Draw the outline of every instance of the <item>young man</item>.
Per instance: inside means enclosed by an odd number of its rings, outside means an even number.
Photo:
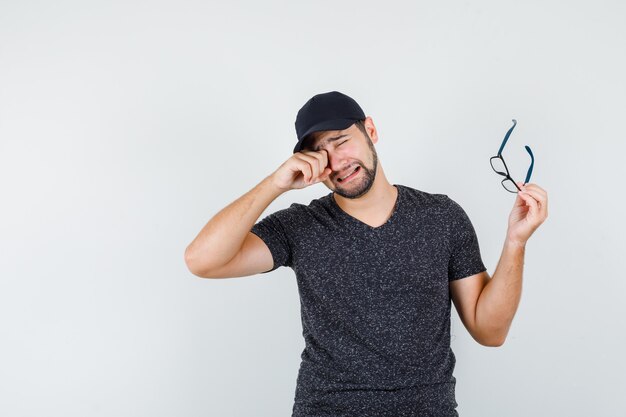
[[[374,147],[379,140],[374,123],[354,100],[338,91],[315,95],[299,111],[296,120],[297,144],[291,157],[253,189],[215,215],[186,249],[185,258],[189,270],[200,277],[215,278],[239,277],[272,271],[286,265],[295,271],[300,296],[305,347],[297,380],[293,416],[457,416],[455,396],[454,355],[450,347],[450,309],[452,300],[465,327],[477,342],[488,347],[503,345],[520,300],[525,243],[547,216],[547,193],[535,184],[522,185],[512,211],[501,257],[492,279],[485,270],[474,229],[463,208],[444,194],[430,194],[401,184],[389,184]],[[256,221],[275,198],[288,190],[300,189],[322,181],[332,192],[305,205],[296,203]]]

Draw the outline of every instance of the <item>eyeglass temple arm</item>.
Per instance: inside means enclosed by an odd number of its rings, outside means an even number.
[[[515,127],[517,123],[518,122],[514,119],[512,119],[513,125],[508,131],[505,136],[501,145],[498,151],[497,155],[500,156],[508,140],[511,133]]]
[[[531,163],[527,172],[526,178],[525,179],[524,184],[528,183],[531,177],[533,169],[534,163],[534,157],[532,152],[529,146],[526,145],[525,148],[529,154],[531,158]]]

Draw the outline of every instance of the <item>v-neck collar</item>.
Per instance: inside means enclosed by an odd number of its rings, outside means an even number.
[[[400,208],[403,191],[402,186],[397,184],[393,184],[397,190],[397,195],[395,204],[391,214],[387,221],[380,226],[374,227],[354,217],[343,210],[335,201],[333,193],[329,194],[330,205],[341,217],[363,229],[375,232],[388,228],[394,221]]]

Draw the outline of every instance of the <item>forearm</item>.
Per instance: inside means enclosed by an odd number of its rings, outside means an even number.
[[[525,253],[525,245],[513,242],[507,239],[505,242],[499,262],[491,279],[483,289],[477,303],[476,312],[476,324],[482,337],[491,344],[501,345],[505,340],[514,316],[517,310],[521,296],[524,257]]]
[[[245,194],[224,208],[212,217],[186,249],[185,254],[185,261],[189,269],[194,273],[203,271],[215,267],[224,265],[234,257],[241,248],[248,233],[264,211],[284,190],[275,186],[270,175]]]

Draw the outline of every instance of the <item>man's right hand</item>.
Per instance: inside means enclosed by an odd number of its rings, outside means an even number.
[[[286,161],[271,175],[274,184],[285,191],[293,189],[300,189],[326,180],[332,171],[328,164],[328,153],[324,150],[318,151],[305,151],[297,152]]]

